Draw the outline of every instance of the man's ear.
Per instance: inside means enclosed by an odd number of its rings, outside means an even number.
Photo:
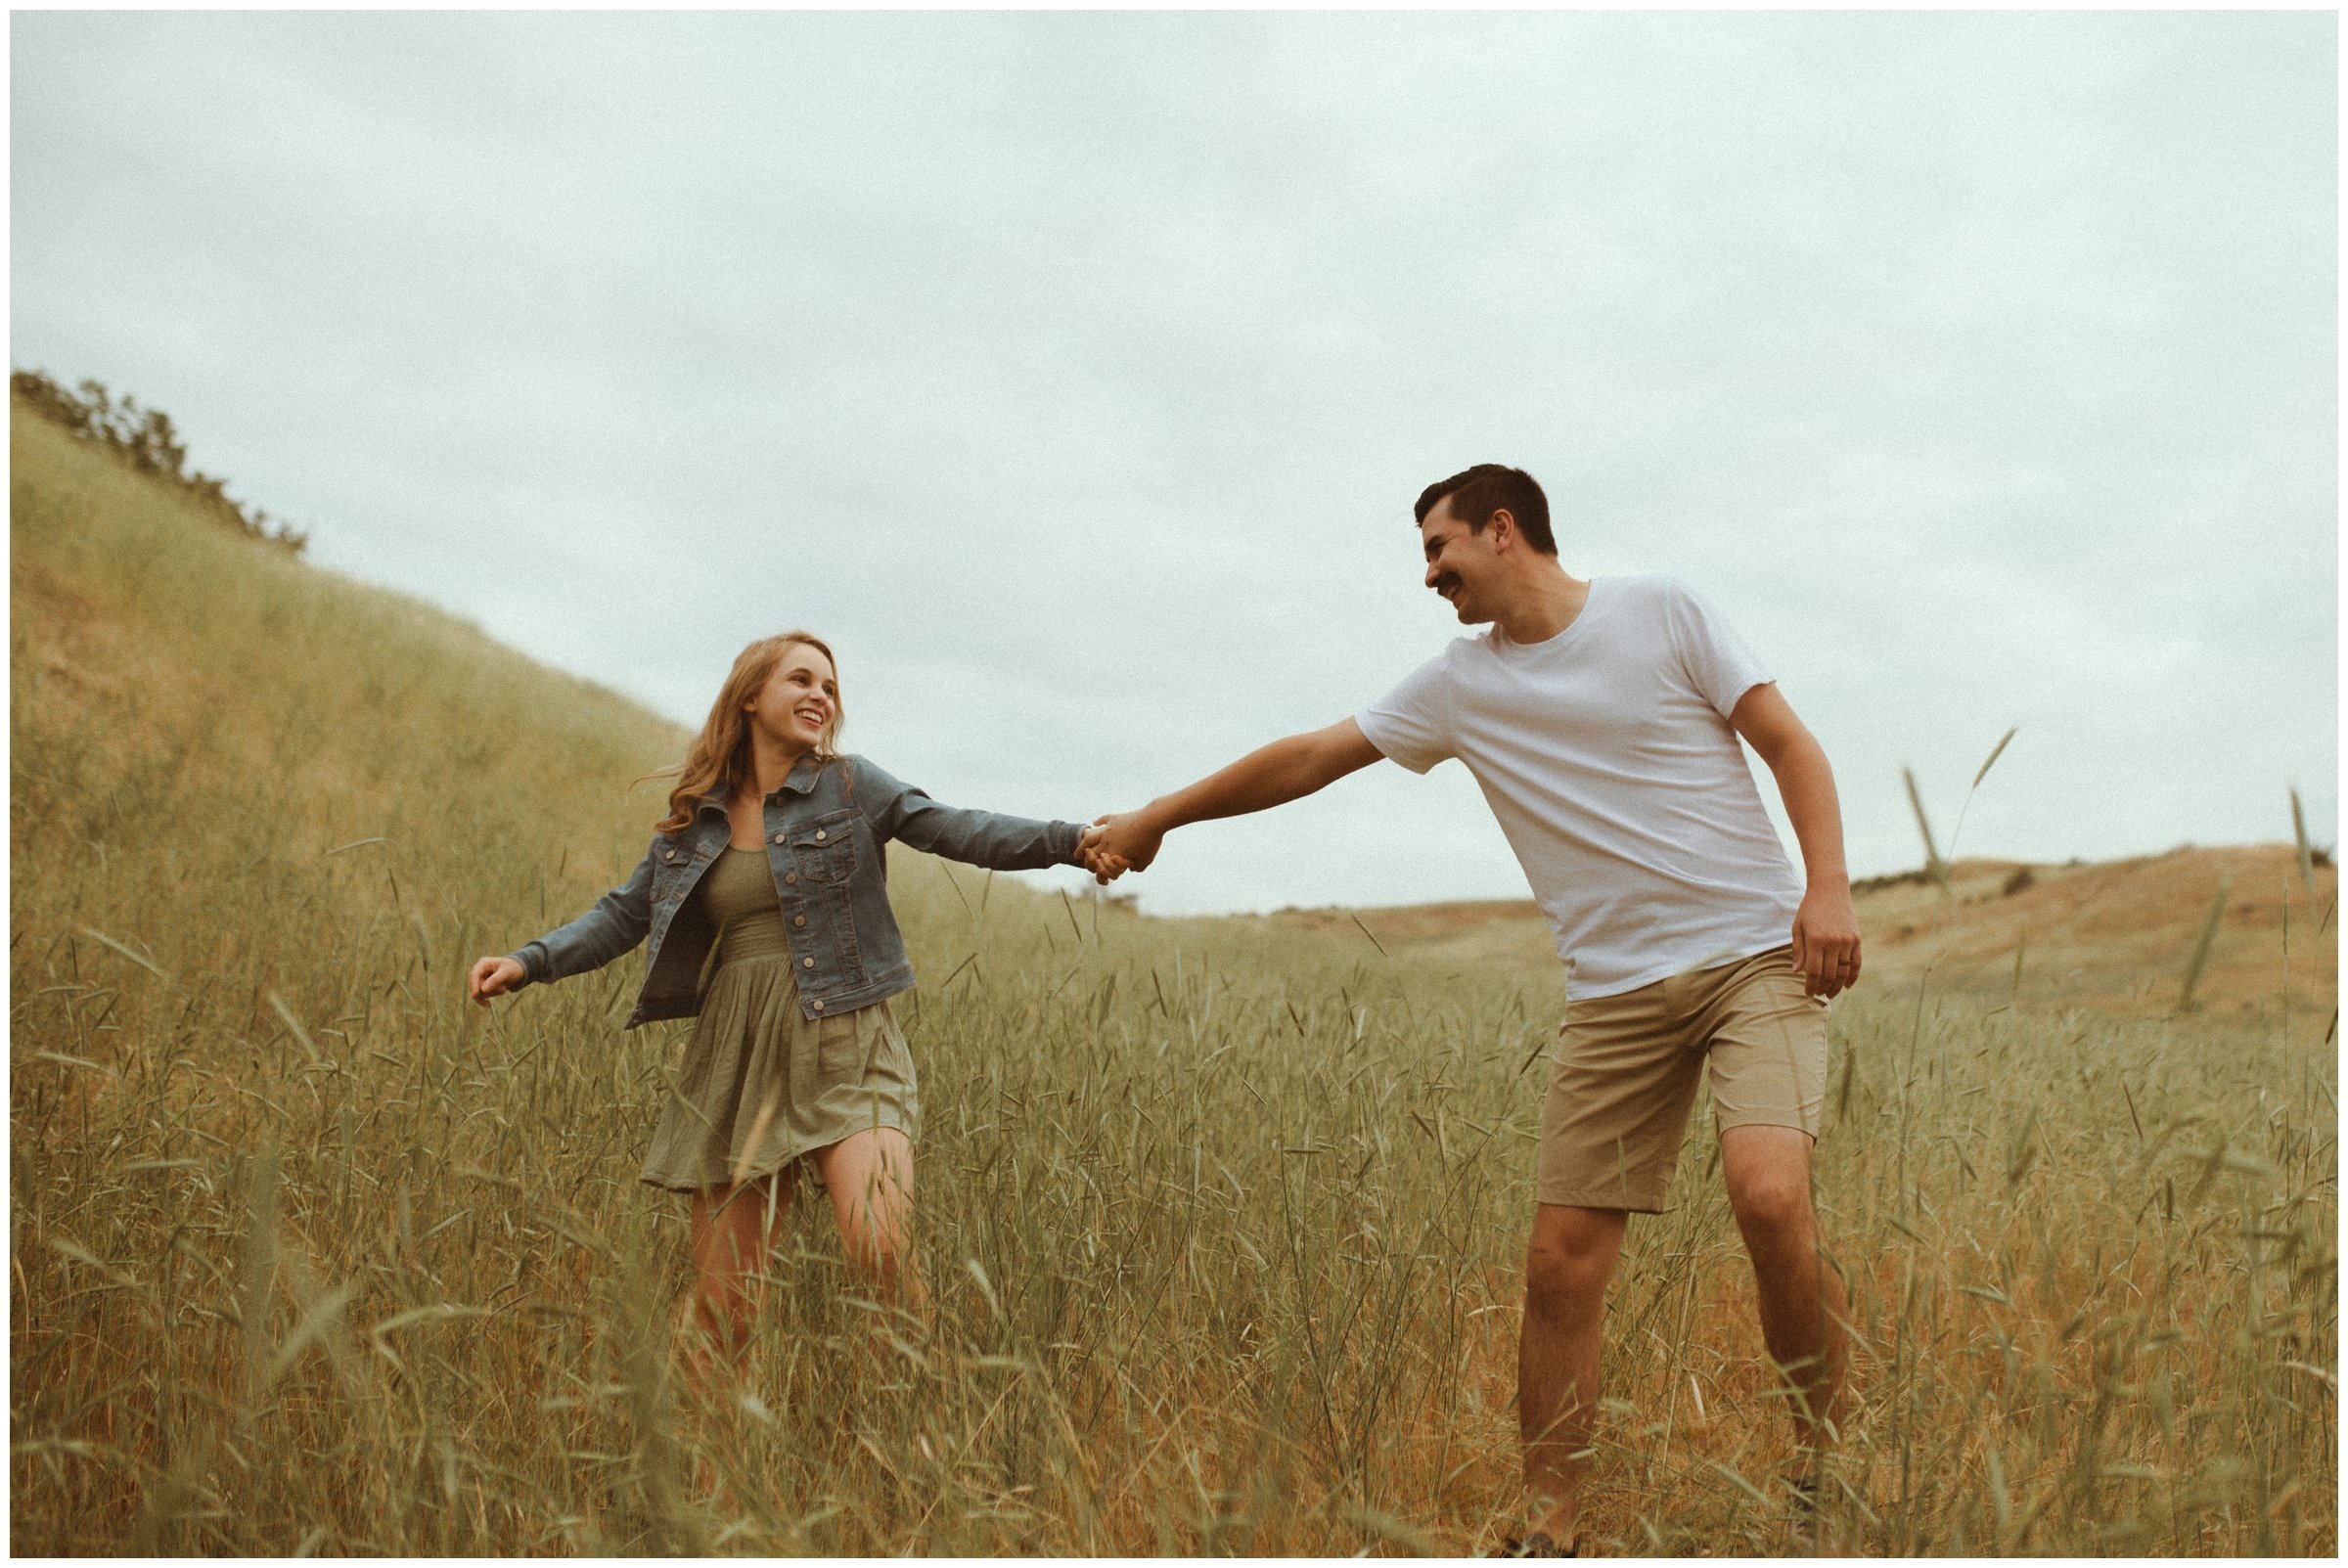
[[[1504,507],[1494,511],[1486,524],[1486,530],[1491,536],[1491,547],[1496,554],[1507,552],[1520,537],[1512,512]]]

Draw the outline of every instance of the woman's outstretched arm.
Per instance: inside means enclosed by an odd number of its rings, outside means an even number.
[[[579,918],[503,957],[483,957],[468,971],[468,997],[485,1008],[493,997],[515,991],[529,983],[550,981],[601,967],[643,942],[650,928],[654,856],[650,851],[629,877]]]
[[[995,870],[1028,870],[1060,865],[1093,865],[1077,851],[1088,831],[1083,824],[1033,820],[971,809],[946,806],[861,758],[852,758],[858,802],[881,839],[894,838],[922,851]]]

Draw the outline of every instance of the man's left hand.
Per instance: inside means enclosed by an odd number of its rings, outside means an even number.
[[[1805,894],[1792,925],[1791,960],[1804,976],[1806,994],[1829,998],[1856,984],[1861,971],[1861,940],[1849,891],[1813,889]]]

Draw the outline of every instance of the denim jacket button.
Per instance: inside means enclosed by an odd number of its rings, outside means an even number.
[[[826,830],[822,829],[818,829],[814,835],[817,841],[822,841],[826,839],[827,835]]]
[[[793,925],[797,927],[804,927],[806,923],[806,918],[804,915],[800,915],[793,918]]]
[[[812,957],[806,957],[801,960],[802,967],[811,968],[814,964],[814,961]]]
[[[795,884],[796,877],[794,873],[785,873],[784,881],[788,884]]]
[[[813,1010],[820,1011],[824,1008],[825,1003],[820,999],[815,999],[810,1004]]]
[[[779,844],[784,843],[786,839],[786,834],[779,832],[774,835],[773,842]]]

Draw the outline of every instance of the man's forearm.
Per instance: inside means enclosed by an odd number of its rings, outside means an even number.
[[[1297,799],[1322,787],[1330,780],[1312,736],[1291,736],[1259,748],[1226,767],[1179,790],[1151,801],[1135,814],[1144,828],[1158,835],[1192,823],[1258,812]]]
[[[1784,807],[1801,848],[1808,884],[1814,888],[1848,889],[1848,878],[1838,799],[1830,767],[1822,747],[1806,735],[1788,746],[1773,770]]]
[[[1190,823],[1264,811],[1313,792],[1348,773],[1380,759],[1381,753],[1366,739],[1355,720],[1347,719],[1319,731],[1290,736],[1262,747],[1188,786],[1158,798],[1135,812],[1102,819],[1102,831],[1091,847],[1102,862],[1094,868],[1103,882],[1128,870],[1143,871],[1151,864],[1166,833]]]

